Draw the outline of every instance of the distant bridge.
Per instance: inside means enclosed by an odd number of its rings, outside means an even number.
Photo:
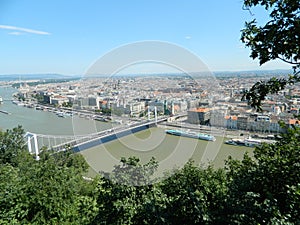
[[[162,117],[162,118],[151,120],[145,122],[141,122],[130,125],[118,127],[106,130],[91,134],[85,135],[49,135],[39,134],[28,132],[25,134],[28,150],[31,154],[35,154],[37,159],[39,159],[39,155],[42,150],[44,146],[46,151],[48,149],[55,152],[64,151],[67,149],[72,149],[76,152],[84,150],[116,139],[122,137],[147,129],[150,127],[155,126],[159,123],[167,121],[168,117]]]

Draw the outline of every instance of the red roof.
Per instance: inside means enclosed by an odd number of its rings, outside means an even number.
[[[237,116],[225,116],[226,121],[227,120],[231,119],[232,120],[237,120]]]
[[[197,109],[192,109],[189,111],[196,112],[207,112],[211,109],[205,108],[195,108]]]
[[[290,119],[289,122],[290,125],[300,124],[300,120],[294,119]]]

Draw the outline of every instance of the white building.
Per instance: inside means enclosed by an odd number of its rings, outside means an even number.
[[[128,103],[126,106],[125,112],[129,114],[131,116],[136,117],[140,115],[141,113],[145,111],[145,102],[130,102],[132,103]]]
[[[64,103],[68,103],[69,101],[69,99],[67,97],[58,95],[56,96],[50,96],[50,104],[57,105],[62,105]]]

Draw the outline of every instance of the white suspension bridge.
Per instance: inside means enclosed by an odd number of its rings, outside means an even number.
[[[155,126],[160,122],[167,121],[167,117],[159,118],[155,117],[155,119],[146,121],[133,124],[129,126],[122,126],[116,127],[95,133],[84,135],[51,135],[39,134],[28,132],[25,135],[27,146],[30,153],[35,155],[38,160],[39,158],[39,154],[44,150],[51,150],[55,152],[64,151],[68,149],[72,149],[76,152],[84,150],[107,142],[139,131],[144,130],[150,127]]]

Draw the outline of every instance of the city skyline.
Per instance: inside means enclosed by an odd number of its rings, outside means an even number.
[[[255,18],[262,23],[268,19],[266,14],[262,9],[258,8],[251,12],[243,9],[241,1],[233,0],[221,2],[205,2],[191,1],[185,3],[178,1],[168,1],[160,2],[156,1],[146,2],[132,1],[120,2],[112,1],[108,2],[98,1],[85,2],[81,1],[70,2],[48,1],[43,2],[35,1],[4,1],[0,2],[1,8],[0,33],[2,44],[0,56],[1,64],[0,74],[18,74],[55,73],[69,75],[80,75],[85,73],[93,62],[112,50],[130,43],[153,40],[171,43],[181,47],[197,55],[210,71],[238,71],[257,70],[290,69],[290,66],[278,61],[270,62],[260,67],[258,61],[250,59],[250,50],[244,47],[240,40],[240,31],[244,26],[245,21],[249,21]],[[168,72],[159,70],[153,72]]]

